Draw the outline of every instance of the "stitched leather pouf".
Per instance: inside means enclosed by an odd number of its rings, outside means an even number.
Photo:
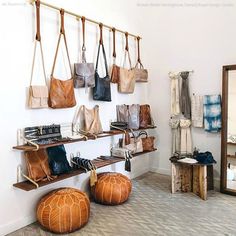
[[[130,180],[125,176],[119,173],[106,172],[104,173],[98,174],[98,180],[94,187],[90,190],[94,198],[95,202],[107,205],[116,205],[121,204],[126,201],[129,197],[132,188],[132,184]]]
[[[39,202],[37,208],[37,218],[41,225],[50,231],[57,233],[69,233],[79,229],[87,223],[89,219],[90,213],[90,202],[86,194],[76,189],[70,188],[61,188],[51,192],[43,197]]]

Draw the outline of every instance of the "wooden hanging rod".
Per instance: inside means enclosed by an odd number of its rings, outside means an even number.
[[[42,1],[40,1],[40,4],[59,11],[62,9],[58,7],[47,3]],[[75,17],[78,20],[82,18],[82,16],[72,12],[65,10],[64,11],[64,12],[70,15]],[[87,18],[86,17],[86,21],[88,21],[92,23],[100,25],[99,24],[102,22],[98,22],[94,20]],[[134,37],[136,40],[139,37],[139,39],[143,39],[140,36],[137,36],[133,34],[129,33],[128,34],[128,35]],[[105,27],[109,29],[110,30],[112,30],[114,27],[104,24],[103,23],[103,27]],[[125,34],[126,32],[115,28],[116,31],[121,33]],[[30,3],[33,4],[37,1],[35,0],[30,0]]]

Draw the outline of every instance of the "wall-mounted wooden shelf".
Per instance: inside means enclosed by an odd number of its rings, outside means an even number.
[[[39,187],[41,187],[57,182],[85,173],[85,170],[81,169],[76,169],[78,170],[73,170],[70,172],[69,173],[60,175],[55,179],[51,181],[42,181],[38,182]],[[97,158],[93,160],[92,161],[94,165],[95,165],[97,169],[123,161],[124,161],[124,159],[115,157],[110,158],[112,159],[106,160],[102,160],[101,158]],[[21,182],[13,184],[14,187],[27,191],[31,191],[32,190],[37,189],[35,185],[28,181],[25,181]],[[154,150],[135,154],[132,156],[139,156],[148,153],[156,151],[158,149],[154,149]]]
[[[78,142],[83,141],[85,141],[84,137],[79,139],[67,140],[63,141],[59,141],[54,143],[42,145],[39,145],[39,149],[44,149],[49,147],[56,146],[64,144],[69,144]],[[109,131],[103,132],[104,133],[98,135],[97,138],[101,138],[118,135],[123,134],[123,132],[122,131],[114,130],[115,131],[111,130],[113,131]],[[24,151],[37,151],[35,147],[31,145],[25,144],[26,145],[14,146],[13,149]],[[133,131],[139,131],[149,129],[155,129],[156,127],[157,126],[153,126],[151,127],[138,129]],[[93,138],[92,136],[87,139],[89,140],[94,140],[94,136]]]

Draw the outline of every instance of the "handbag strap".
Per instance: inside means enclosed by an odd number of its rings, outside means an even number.
[[[99,57],[100,52],[100,48],[102,45],[102,50],[104,59],[106,72],[106,76],[108,76],[108,69],[106,57],[105,51],[103,43],[103,24],[101,23],[99,24],[100,32],[100,37],[98,50],[97,57],[96,65],[95,70],[97,72]]]
[[[30,86],[32,85],[33,75],[34,68],[36,55],[37,46],[37,42],[39,42],[40,46],[41,56],[43,71],[45,81],[45,85],[47,85],[46,73],[45,66],[43,51],[42,46],[41,40],[40,27],[40,1],[38,0],[36,2],[36,34],[34,50],[32,66],[31,73]]]
[[[85,51],[86,53],[85,38],[85,20],[86,20],[84,16],[81,18],[82,26],[82,34],[83,38],[82,53],[82,63],[86,63],[86,58]]]
[[[80,105],[82,106],[78,107],[73,120],[72,123],[72,130],[75,132],[80,132],[77,130],[75,130],[76,123],[78,122],[79,116],[83,108],[83,110],[85,110],[85,106],[84,105]]]
[[[138,68],[138,63],[140,65],[140,69],[143,69],[144,68],[142,62],[141,64],[140,51],[140,38],[138,35],[137,39],[138,53],[137,64],[136,62],[135,68]]]
[[[67,43],[65,32],[64,23],[64,9],[62,9],[60,10],[61,22],[60,34],[59,36],[57,46],[55,55],[52,69],[51,76],[52,77],[53,75],[56,63],[56,61],[58,53],[61,37],[62,36],[63,36],[66,50],[68,60],[71,74],[71,78],[73,76],[70,60],[68,48]]]
[[[128,55],[128,58],[130,69],[132,68],[131,64],[131,60],[129,51],[128,38],[128,32],[126,32],[125,35],[126,40],[125,51],[124,60],[123,67],[125,67],[126,56],[127,57]]]
[[[114,27],[112,28],[113,36],[113,58],[116,59],[116,49],[115,40],[116,42],[115,33],[116,29]]]

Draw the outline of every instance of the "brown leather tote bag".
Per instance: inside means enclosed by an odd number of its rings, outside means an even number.
[[[116,29],[114,28],[112,28],[113,36],[113,61],[114,59],[111,71],[111,82],[113,83],[117,83],[119,82],[120,74],[120,67],[116,65],[116,55],[115,34]]]
[[[40,1],[38,0],[36,2],[36,26],[37,30],[36,35],[34,50],[33,60],[32,64],[31,77],[29,89],[28,100],[28,107],[32,109],[45,108],[49,107],[48,106],[48,91],[46,75],[44,59],[42,45],[40,31]],[[33,76],[35,60],[36,55],[37,43],[41,44],[40,45],[40,48],[42,63],[45,85],[32,85]]]
[[[61,16],[61,28],[59,37],[56,51],[52,70],[51,77],[50,87],[49,96],[49,105],[50,107],[55,109],[60,108],[68,108],[72,107],[76,105],[76,102],[74,93],[73,78],[71,66],[68,49],[67,44],[64,27],[64,11],[62,8],[60,12]],[[53,76],[54,71],[60,43],[61,38],[63,36],[66,49],[71,75],[71,79],[67,80],[62,80],[58,79]]]
[[[148,136],[147,132],[145,131],[141,131],[138,136],[138,138],[141,138],[142,142],[143,151],[153,151],[154,149],[154,143],[155,137],[153,136]]]
[[[49,166],[48,159],[48,157],[45,149],[41,149],[37,151],[31,151],[25,152],[25,159],[29,178],[36,182],[40,181],[51,180],[55,178],[55,176],[52,176],[51,173]]]
[[[140,114],[139,116],[140,128],[147,128],[154,125],[151,115],[151,113],[150,106],[147,104],[143,105],[140,105]]]

